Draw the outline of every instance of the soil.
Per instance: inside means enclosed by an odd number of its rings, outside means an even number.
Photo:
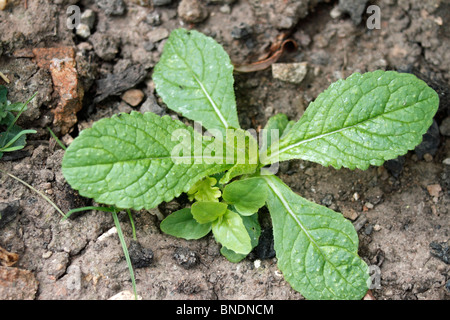
[[[298,120],[310,101],[337,79],[345,78],[353,73],[381,69],[415,73],[439,92],[441,101],[434,125],[419,148],[380,167],[370,167],[367,171],[328,168],[301,160],[281,164],[278,176],[302,196],[341,212],[356,225],[360,240],[360,255],[374,270],[376,285],[371,291],[375,299],[415,300],[450,299],[448,254],[450,201],[450,141],[448,134],[450,67],[450,6],[447,1],[391,0],[369,1],[365,5],[378,5],[381,15],[380,29],[370,29],[365,22],[371,17],[365,10],[361,14],[354,1],[341,1],[347,9],[339,12],[339,1],[304,0],[300,1],[255,0],[161,1],[110,1],[62,0],[50,2],[39,0],[10,0],[0,15],[0,70],[10,82],[0,79],[0,83],[8,87],[10,101],[25,101],[35,92],[39,92],[19,121],[22,127],[38,130],[36,134],[29,135],[26,149],[4,156],[0,161],[0,170],[11,173],[45,194],[64,211],[92,204],[91,200],[82,198],[67,185],[61,172],[61,162],[64,152],[49,135],[48,126],[67,144],[96,120],[121,112],[136,110],[177,116],[166,108],[155,92],[151,76],[169,32],[178,27],[193,28],[213,37],[222,44],[235,64],[247,64],[260,60],[278,36],[285,33],[298,44],[298,49],[284,52],[278,62],[307,62],[309,72],[299,85],[274,79],[270,69],[235,75],[235,85],[240,123],[243,128],[263,127],[270,116],[283,111],[292,120]],[[54,208],[40,196],[3,173],[0,178],[0,208],[7,219],[0,223],[0,247],[19,256],[15,266],[1,267],[0,299],[108,299],[120,292],[132,289],[129,273],[111,216],[102,212],[88,212],[75,215],[64,222]],[[265,236],[264,245],[239,263],[228,262],[219,252],[220,248],[211,235],[197,241],[186,241],[165,235],[158,229],[161,218],[186,205],[187,199],[183,196],[150,211],[134,212],[138,244],[132,251],[144,260],[136,272],[138,294],[145,299],[303,299],[283,278],[271,249],[270,218],[263,208],[260,214]],[[61,87],[55,87],[53,73],[41,63],[32,49],[68,47],[75,51],[77,91],[74,101],[61,96]],[[95,17],[88,36],[67,27],[67,7],[77,4],[83,13],[91,9]],[[132,244],[132,231],[127,215],[122,212],[119,217],[128,243]],[[139,89],[137,96],[130,92],[133,107],[121,98],[127,89]],[[56,110],[65,106],[70,109],[67,122]],[[78,112],[77,103],[82,103],[82,109]]]

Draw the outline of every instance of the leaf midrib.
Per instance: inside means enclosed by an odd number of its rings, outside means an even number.
[[[181,60],[184,62],[186,68],[191,74],[200,87],[200,88],[207,98],[217,116],[224,126],[226,130],[230,127],[228,123],[220,110],[213,99],[212,98],[207,91],[202,82],[196,75],[196,74],[192,69],[185,59],[181,56],[173,45],[169,43],[172,47],[173,51],[179,58]],[[205,64],[203,54],[200,56],[202,57],[203,65]],[[200,52],[202,51],[197,47],[197,46],[195,42],[194,43],[194,44]]]
[[[337,130],[325,133],[320,134],[310,138],[303,140],[277,151],[276,153],[272,154],[261,162],[265,164],[271,163],[272,159],[278,156],[283,153],[299,146],[303,144],[335,134],[344,131],[349,130],[353,128],[364,124],[369,121],[372,121],[380,117],[411,107],[411,105],[409,105],[388,112],[384,112],[373,117],[369,118],[357,123],[350,126],[344,127]],[[426,99],[416,101],[414,104],[420,103],[424,101],[429,100],[431,97],[424,98]],[[289,139],[289,134],[283,138],[284,139]]]

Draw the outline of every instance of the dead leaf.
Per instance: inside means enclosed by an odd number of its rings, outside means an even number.
[[[287,34],[281,34],[276,41],[272,44],[268,53],[258,61],[250,64],[244,65],[234,65],[234,71],[244,73],[259,71],[263,70],[267,68],[277,61],[285,51],[294,49],[295,51],[298,46],[294,40],[290,39],[285,39]]]
[[[19,257],[17,254],[13,253],[11,253],[0,247],[0,263],[2,266],[9,267],[13,266],[17,261],[18,261]]]

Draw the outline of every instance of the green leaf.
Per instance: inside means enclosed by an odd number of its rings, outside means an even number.
[[[69,184],[83,196],[93,198],[96,202],[116,206],[120,208],[131,208],[136,210],[153,208],[163,201],[169,201],[183,192],[187,192],[197,181],[208,175],[228,169],[233,165],[205,164],[201,156],[198,160],[193,147],[198,143],[200,148],[205,148],[206,144],[198,134],[194,134],[193,129],[167,116],[161,117],[149,112],[144,114],[134,112],[130,113],[103,119],[95,123],[92,128],[83,130],[68,148],[63,159],[62,166],[63,173]]]
[[[252,250],[258,245],[261,232],[261,228],[258,219],[258,214],[254,214],[250,216],[243,216],[242,219],[247,232],[249,234],[251,241]],[[239,254],[231,250],[224,246],[220,249],[221,254],[225,256],[230,262],[236,263],[244,259],[248,255],[244,254]]]
[[[310,104],[303,116],[279,142],[272,145],[268,156],[261,156],[261,163],[266,164],[296,158],[317,162],[325,166],[367,169],[369,165],[380,165],[386,160],[393,159],[415,148],[421,141],[423,135],[431,124],[438,107],[439,101],[437,93],[421,80],[410,74],[379,70],[363,74],[355,73],[345,80],[340,80],[334,83]]]
[[[164,47],[163,53],[159,62],[154,69],[153,78],[157,92],[169,108],[192,120],[199,122],[207,129],[218,129],[224,136],[226,128],[239,128],[234,91],[233,66],[228,55],[216,41],[194,30],[176,29],[171,34]]]
[[[228,210],[225,214],[212,223],[212,231],[217,242],[221,243],[222,245],[235,252],[235,253],[247,255],[252,249],[251,240],[240,215],[238,213]]]
[[[282,113],[279,113],[269,118],[263,131],[266,136],[262,139],[262,143],[261,150],[266,150],[271,144],[279,139],[282,135],[289,123],[288,116]]]
[[[26,143],[26,134],[32,134],[37,132],[34,130],[24,130],[20,127],[14,124],[9,131],[4,132],[0,133],[0,150],[4,152],[9,152],[19,150],[25,147]]]
[[[241,215],[246,216],[252,215],[258,211],[265,204],[267,196],[267,189],[264,181],[259,178],[249,178],[247,179],[238,180],[229,184],[224,188],[223,199],[229,203],[233,204],[235,208]]]
[[[249,131],[239,129],[237,130],[227,130],[226,141],[226,155],[227,163],[234,163],[234,166],[228,170],[220,180],[220,184],[225,184],[235,177],[246,174],[251,174],[255,172],[258,166],[258,144],[256,140]]]
[[[194,218],[200,224],[212,222],[225,214],[227,210],[227,204],[218,202],[197,202],[192,205],[191,211]]]
[[[163,220],[160,225],[161,230],[165,233],[179,238],[183,238],[189,240],[199,239],[207,235],[211,230],[211,223],[199,224],[194,218],[189,208],[185,208],[180,210],[179,210],[172,213]]]
[[[193,185],[189,191],[187,192],[189,200],[191,201],[195,200],[203,202],[218,202],[221,196],[221,192],[219,187],[214,186],[217,184],[217,180],[212,177],[205,177],[204,179],[199,181]]]
[[[308,201],[294,193],[291,189],[275,176],[268,175],[263,177],[267,183],[269,191],[267,203],[272,218],[275,250],[277,255],[279,269],[283,272],[285,278],[291,285],[295,289],[308,299],[360,299],[367,293],[369,275],[367,266],[363,260],[358,257],[358,237],[353,225],[340,214],[327,208]]]

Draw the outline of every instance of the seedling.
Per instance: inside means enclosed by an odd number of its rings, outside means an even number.
[[[358,236],[352,224],[339,213],[302,198],[274,175],[275,163],[292,159],[304,159],[335,168],[364,169],[404,154],[419,144],[430,125],[439,103],[437,93],[413,75],[381,70],[362,74],[357,73],[334,83],[311,103],[299,121],[289,121],[283,114],[270,118],[258,144],[253,133],[239,128],[233,85],[233,67],[227,54],[219,44],[199,32],[177,29],[170,34],[160,61],[155,67],[153,77],[157,91],[169,108],[202,125],[208,131],[204,133],[167,116],[160,117],[152,113],[131,113],[100,120],[80,134],[68,148],[62,163],[63,174],[73,188],[98,202],[124,209],[150,209],[185,192],[193,203],[191,207],[174,212],[161,222],[161,229],[168,234],[189,239],[198,239],[212,231],[216,240],[222,244],[222,253],[231,261],[238,261],[247,255],[258,242],[260,230],[257,213],[264,204],[268,207],[273,224],[274,242],[279,268],[293,288],[309,299],[360,299],[366,294],[369,284],[368,266],[358,255]]]
[[[12,104],[7,98],[8,89],[4,86],[0,86],[0,130],[3,126],[6,130],[0,133],[0,160],[5,152],[11,152],[19,150],[25,147],[26,143],[26,134],[36,133],[36,130],[24,130],[15,124],[22,113],[26,108],[27,104],[34,98],[36,94],[31,97],[26,103],[17,102]],[[16,115],[12,112],[17,112],[17,115]]]

